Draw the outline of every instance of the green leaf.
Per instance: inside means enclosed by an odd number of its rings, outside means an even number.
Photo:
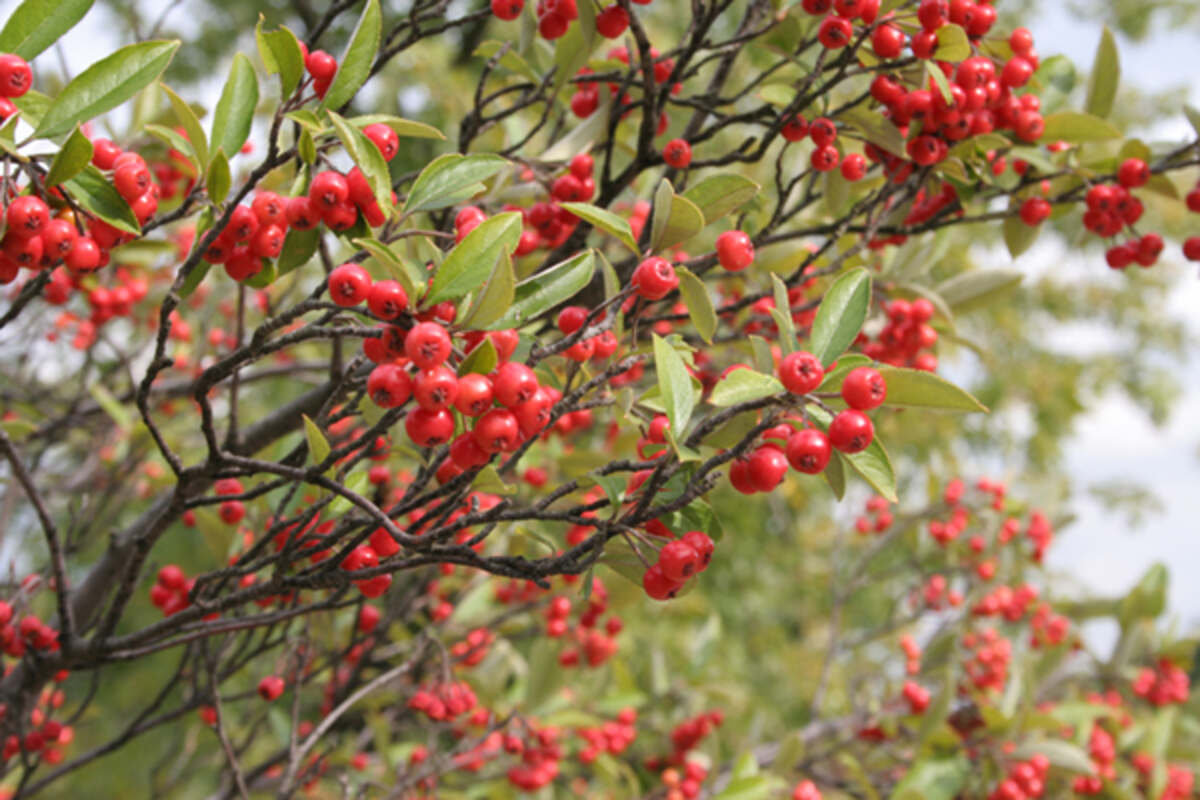
[[[595,5],[589,2],[577,3],[579,15],[577,23],[570,26],[565,34],[555,42],[555,60],[554,91],[555,95],[586,63],[595,43]]]
[[[329,110],[328,115],[343,145],[353,161],[360,169],[370,185],[376,200],[382,209],[391,209],[391,179],[387,163],[378,147],[371,142],[360,129],[354,126],[335,112]]]
[[[868,270],[859,267],[842,274],[826,292],[818,309],[812,328],[810,349],[824,365],[830,364],[849,347],[860,331],[869,311],[871,291],[871,279]]]
[[[160,84],[171,104],[176,119],[184,130],[186,138],[197,161],[197,174],[201,173],[209,162],[208,143],[204,130],[193,108],[168,87],[164,84]]]
[[[382,22],[380,8],[378,0],[368,0],[344,52],[338,60],[338,69],[322,102],[324,107],[337,110],[350,101],[369,76],[380,44]]]
[[[505,315],[490,325],[489,329],[495,330],[522,326],[546,311],[571,298],[591,282],[595,264],[594,251],[586,250],[542,272],[536,274],[517,284],[512,305]]]
[[[27,61],[31,61],[54,43],[84,17],[93,4],[94,0],[26,0],[10,13],[0,33],[0,53],[14,53]]]
[[[1041,139],[1048,141],[1064,140],[1071,143],[1078,143],[1109,140],[1122,137],[1120,130],[1110,123],[1099,117],[1087,113],[1070,111],[1060,111],[1045,117],[1045,129]]]
[[[835,450],[822,474],[834,495],[836,499],[840,501],[844,498],[846,486],[845,463],[842,454]]]
[[[614,236],[637,256],[639,251],[628,222],[623,218],[611,212],[588,203],[576,202],[563,202],[559,205],[593,226]]]
[[[502,495],[511,495],[517,490],[503,480],[495,466],[489,464],[480,471],[472,482],[472,490]]]
[[[255,30],[256,42],[260,56],[269,75],[279,74],[281,82],[281,97],[287,99],[294,93],[304,75],[304,59],[296,36],[285,26],[270,32],[263,30],[263,18],[261,14]]]
[[[783,385],[773,376],[745,368],[738,368],[729,372],[711,391],[708,402],[719,407],[728,407],[774,395],[784,391]]]
[[[495,40],[489,40],[480,44],[471,55],[482,58],[490,59],[507,47],[504,53],[500,57],[497,63],[504,68],[521,76],[536,84],[540,83],[542,78],[538,73],[517,51],[516,47],[508,43]]]
[[[677,439],[681,439],[695,406],[696,397],[689,373],[682,358],[668,342],[656,334],[653,334],[653,348],[659,389],[665,404],[666,413],[670,421],[672,432]]]
[[[127,101],[159,77],[180,45],[180,41],[148,41],[124,47],[92,65],[65,86],[54,99],[40,121],[35,132],[36,136],[46,138],[65,134],[80,123],[91,120]]]
[[[1118,604],[1118,616],[1123,624],[1127,625],[1138,619],[1155,618],[1162,614],[1165,608],[1169,575],[1165,565],[1156,562],[1146,571],[1133,588]]]
[[[684,267],[676,267],[676,273],[679,278],[679,289],[693,324],[704,341],[711,344],[718,324],[718,319],[710,295],[703,281]]]
[[[969,393],[931,372],[884,365],[876,367],[886,381],[887,393],[885,404],[889,406],[912,407],[968,412],[988,412],[987,408]]]
[[[196,177],[202,173],[194,151],[186,137],[173,128],[155,124],[147,124],[141,127],[144,132],[157,138],[169,147],[176,149],[188,160],[187,167],[192,177]]]
[[[248,58],[238,52],[234,57],[229,78],[224,86],[213,115],[210,139],[214,148],[223,149],[228,158],[238,153],[249,135],[259,96],[256,76]]]
[[[999,295],[1016,287],[1022,281],[1023,273],[1014,270],[987,269],[968,271],[944,281],[935,290],[956,313],[965,309],[985,304],[993,300]]]
[[[489,154],[474,154],[465,156],[451,152],[436,158],[424,168],[412,186],[404,207],[406,213],[444,208],[466,200],[484,190],[483,181],[491,177],[506,167],[509,163],[500,156]]]
[[[705,227],[705,218],[699,208],[691,201],[675,193],[669,181],[663,179],[656,192],[653,210],[651,250],[660,251],[683,242],[700,232]]]
[[[399,137],[422,138],[445,140],[445,135],[435,127],[424,123],[386,114],[367,114],[354,117],[347,120],[352,124],[361,129],[373,124],[384,124],[391,128]]]
[[[316,252],[320,238],[320,231],[315,228],[310,230],[299,230],[293,229],[288,231],[283,248],[277,260],[277,276],[282,277],[308,262]]]
[[[731,173],[711,176],[703,180],[686,190],[682,196],[691,202],[701,211],[706,225],[739,208],[754,199],[761,188],[757,183],[741,175]]]
[[[366,250],[380,263],[384,266],[391,277],[401,283],[411,303],[416,304],[422,296],[426,287],[420,274],[414,274],[414,270],[410,270],[409,266],[394,250],[381,242],[371,238],[355,238],[352,243]]]
[[[265,288],[271,284],[278,276],[277,267],[274,260],[264,259],[260,259],[261,266],[258,272],[243,281],[249,287],[258,289]]]
[[[491,273],[502,252],[510,254],[516,249],[521,232],[521,215],[516,212],[505,212],[487,219],[468,234],[449,254],[436,273],[429,294],[424,301],[429,306],[445,300],[461,297],[480,288]]]
[[[308,415],[303,415],[305,431],[311,464],[321,464],[329,454],[331,450],[329,443],[321,430]]]
[[[1097,49],[1091,72],[1085,109],[1088,113],[1100,118],[1106,118],[1111,114],[1116,95],[1120,77],[1120,61],[1115,39],[1110,29],[1105,26]]]
[[[791,312],[791,304],[788,298],[788,290],[782,279],[776,274],[772,273],[773,294],[774,306],[771,310],[771,314],[779,330],[779,341],[783,355],[788,355],[797,350],[797,334]]]
[[[959,62],[970,57],[972,52],[966,31],[961,26],[954,24],[946,24],[937,29],[937,37],[938,45],[933,56],[933,60]]]
[[[924,759],[914,764],[895,787],[890,795],[890,800],[954,800],[965,787],[971,768],[964,757],[959,756],[954,758]]]
[[[495,368],[499,360],[495,346],[490,337],[484,337],[480,343],[469,352],[460,364],[456,373],[460,376],[473,373],[486,375]]]
[[[514,298],[515,276],[510,255],[502,251],[496,262],[492,272],[469,312],[465,316],[461,324],[466,328],[475,329],[483,329],[504,316],[511,306]]]
[[[219,148],[213,155],[205,180],[205,185],[208,193],[213,202],[219,204],[223,202],[227,196],[232,184],[232,177],[228,161],[223,150]]]
[[[63,187],[74,200],[85,210],[113,226],[128,233],[139,234],[140,230],[137,220],[129,206],[104,175],[93,166],[89,165],[75,176],[64,182]]]
[[[1092,770],[1091,760],[1086,752],[1081,748],[1069,742],[1059,739],[1036,739],[1023,742],[1013,753],[1013,757],[1017,759],[1027,759],[1038,753],[1043,753],[1053,766],[1079,773],[1089,774]]]
[[[317,152],[314,139],[310,131],[306,129],[301,129],[297,142],[297,149],[298,153],[305,164],[310,165],[315,164]]]
[[[907,158],[905,147],[905,138],[891,121],[879,113],[861,106],[854,106],[838,115],[838,120],[855,128],[864,136],[866,140],[887,151],[902,158]]]
[[[93,146],[91,142],[77,127],[68,138],[55,156],[47,173],[45,180],[46,187],[55,186],[76,175],[84,169],[90,161],[93,153]]]
[[[1003,226],[1003,238],[1011,257],[1015,259],[1028,250],[1037,239],[1041,231],[1042,225],[1032,226],[1028,225],[1018,216],[1009,216],[1004,219]]]
[[[102,383],[92,383],[88,390],[96,402],[122,431],[129,431],[134,423],[128,411],[121,403]]]

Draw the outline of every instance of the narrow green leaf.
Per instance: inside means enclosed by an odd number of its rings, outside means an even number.
[[[965,309],[985,304],[1001,294],[1011,290],[1021,282],[1023,274],[1013,270],[991,269],[993,270],[972,270],[950,278],[936,287],[936,291],[956,313]]]
[[[472,482],[472,488],[477,491],[503,495],[510,495],[516,493],[516,488],[508,484],[504,481],[495,467],[489,464],[482,469]]]
[[[145,124],[141,129],[148,134],[157,138],[169,147],[173,148],[181,153],[187,159],[186,170],[191,177],[196,177],[203,174],[196,155],[188,139],[173,128],[155,124]]]
[[[911,407],[968,412],[988,412],[987,408],[969,393],[931,372],[884,365],[876,367],[884,378],[887,386],[886,406]]]
[[[297,142],[297,149],[298,153],[305,164],[310,165],[315,164],[317,155],[315,143],[312,133],[306,129],[301,129]]]
[[[965,786],[970,775],[971,769],[965,758],[960,756],[951,758],[926,758],[915,763],[895,787],[890,795],[890,800],[953,800],[958,797]]]
[[[500,156],[489,154],[474,154],[466,156],[453,153],[442,155],[428,164],[414,182],[404,206],[405,213],[444,208],[465,200],[485,190],[482,181],[491,177],[507,166],[508,162]]]
[[[458,298],[480,289],[491,273],[502,252],[510,254],[515,250],[521,233],[521,214],[514,212],[505,212],[489,218],[475,228],[452,250],[437,271],[430,292],[423,302],[430,305],[446,300]]]
[[[308,262],[316,252],[320,238],[320,231],[316,228],[309,230],[288,230],[283,249],[277,259],[277,276],[282,277]]]
[[[707,288],[702,280],[684,267],[676,267],[676,273],[680,280],[679,289],[693,324],[704,341],[711,344],[718,324],[717,316]]]
[[[414,273],[400,256],[391,248],[381,242],[371,238],[355,238],[352,243],[370,252],[373,258],[385,267],[390,277],[401,283],[411,303],[415,305],[421,299],[426,287],[420,280],[421,276]]]
[[[238,52],[234,57],[229,78],[224,86],[213,115],[210,139],[214,148],[225,151],[227,158],[238,154],[249,135],[259,97],[257,79],[249,59]]]
[[[343,145],[354,162],[360,169],[369,182],[376,200],[382,209],[391,209],[391,180],[387,163],[378,147],[371,142],[360,129],[354,126],[335,112],[329,111],[328,115]]]
[[[205,185],[208,193],[213,202],[219,204],[223,202],[227,196],[232,184],[232,177],[228,161],[223,150],[219,148],[213,155],[208,170],[205,181]]]
[[[1091,71],[1085,109],[1088,113],[1100,118],[1106,118],[1111,114],[1116,95],[1120,77],[1120,61],[1115,39],[1110,29],[1104,26]]]
[[[445,140],[445,135],[438,129],[428,124],[403,118],[397,116],[384,114],[368,114],[350,118],[348,121],[360,129],[373,124],[384,124],[391,128],[399,137],[422,138]]]
[[[516,48],[509,43],[493,40],[489,40],[482,43],[477,47],[472,55],[487,59],[492,58],[504,48],[508,48],[499,59],[498,64],[508,70],[522,76],[536,84],[541,83],[542,77],[518,52]]]
[[[785,390],[776,377],[746,368],[731,370],[711,391],[707,402],[719,407],[728,407],[774,395]]]
[[[76,175],[84,169],[90,161],[93,153],[93,146],[91,142],[77,127],[68,138],[55,156],[47,173],[45,180],[46,187],[55,186]]]
[[[321,430],[306,413],[303,418],[310,459],[311,464],[321,464],[329,454],[331,450],[329,443]]]
[[[68,133],[76,124],[91,120],[127,101],[159,77],[180,45],[180,41],[148,41],[124,47],[92,65],[70,82],[55,98],[41,119],[35,131],[36,136],[46,138]]]
[[[96,402],[122,431],[130,431],[133,421],[129,412],[121,403],[102,383],[92,383],[88,391]]]
[[[791,312],[791,306],[788,296],[788,290],[782,279],[776,274],[772,273],[771,277],[773,286],[773,298],[775,305],[771,310],[772,316],[775,320],[780,333],[779,340],[783,354],[788,355],[797,350],[797,334]]]
[[[705,223],[708,224],[734,211],[754,199],[760,190],[760,185],[741,175],[731,173],[711,176],[697,183],[685,191],[682,196],[693,203],[702,213]]]
[[[468,353],[459,366],[456,373],[460,376],[472,373],[487,375],[495,368],[499,360],[497,351],[490,337],[484,337],[480,343]]]
[[[1064,140],[1071,143],[1079,143],[1110,140],[1121,137],[1121,132],[1114,125],[1099,117],[1086,113],[1070,111],[1060,111],[1045,117],[1045,129],[1041,139],[1048,141]]]
[[[907,158],[905,138],[895,124],[881,114],[860,106],[850,108],[838,115],[837,119],[857,129],[866,140],[887,151],[902,158]]]
[[[705,226],[704,215],[694,203],[676,194],[668,180],[662,179],[656,192],[653,206],[651,250],[660,251],[680,243],[700,232]]]
[[[830,364],[848,348],[860,331],[869,311],[871,290],[871,280],[869,272],[864,268],[856,268],[841,275],[827,291],[817,311],[812,328],[810,349],[824,365]]]
[[[954,24],[947,24],[937,29],[937,37],[938,45],[933,56],[934,60],[941,61],[959,62],[971,56],[971,46],[966,32],[961,26]]]
[[[1093,768],[1088,754],[1081,748],[1069,742],[1059,739],[1032,739],[1024,742],[1013,753],[1013,758],[1022,759],[1031,757],[1037,753],[1043,754],[1053,766],[1079,773],[1089,774]]]
[[[563,202],[559,205],[593,226],[614,236],[636,255],[639,251],[628,222],[623,218],[611,212],[588,203],[576,202]]]
[[[263,31],[263,16],[261,14],[255,30],[256,41],[260,56],[269,75],[279,74],[281,82],[281,97],[287,99],[294,93],[304,75],[304,64],[303,55],[296,37],[285,25],[274,31]]]
[[[338,60],[338,69],[322,102],[325,108],[338,109],[350,101],[369,76],[380,44],[382,22],[380,8],[378,0],[368,0],[342,56]]]
[[[834,451],[825,469],[822,474],[838,502],[844,498],[846,487],[845,465],[844,458],[840,452]]]
[[[542,272],[536,274],[517,284],[512,305],[505,315],[487,327],[492,330],[520,327],[547,311],[572,297],[591,282],[595,266],[594,250],[586,250]]]
[[[93,4],[94,0],[26,0],[10,13],[0,33],[0,52],[15,54],[29,62],[53,44],[84,17]]]
[[[249,287],[258,289],[265,288],[271,284],[278,276],[277,266],[275,260],[264,259],[260,259],[261,266],[258,272],[243,281]]]
[[[554,92],[556,93],[565,85],[567,80],[575,75],[587,62],[595,42],[595,5],[590,3],[578,3],[579,20],[570,26],[565,34],[555,42],[554,79]]]
[[[135,234],[141,233],[137,220],[129,206],[104,175],[93,166],[88,165],[81,172],[64,182],[63,187],[74,200],[85,210],[120,230]]]
[[[198,117],[193,108],[168,87],[164,84],[160,84],[170,103],[177,121],[184,130],[186,138],[197,160],[199,174],[209,162],[208,147],[208,141]]]
[[[1159,562],[1150,566],[1130,592],[1119,601],[1117,613],[1122,623],[1127,625],[1135,620],[1146,618],[1153,619],[1162,614],[1166,606],[1167,591],[1169,574],[1165,566]]]
[[[210,271],[212,265],[208,262],[202,260],[195,265],[180,289],[179,293],[181,298],[185,299],[191,296]]]
[[[469,312],[463,319],[462,324],[465,328],[482,329],[504,316],[511,306],[514,298],[515,276],[511,259],[509,253],[502,251],[488,279]]]
[[[689,373],[682,358],[668,342],[656,334],[653,334],[653,348],[659,389],[665,405],[666,413],[669,418],[672,432],[677,439],[681,439],[695,406],[696,398]]]
[[[1009,216],[1004,219],[1003,226],[1003,237],[1007,248],[1012,258],[1017,258],[1029,249],[1037,239],[1041,231],[1042,225],[1032,226],[1028,225],[1018,216]]]

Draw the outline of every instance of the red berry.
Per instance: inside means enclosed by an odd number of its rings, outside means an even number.
[[[731,230],[718,235],[716,242],[716,252],[721,266],[726,270],[735,272],[746,269],[754,260],[755,252],[751,239],[747,234],[739,230]]]
[[[285,687],[283,679],[277,676],[266,676],[259,682],[257,690],[259,695],[268,702],[273,701],[281,695]]]
[[[32,72],[28,63],[18,55],[6,53],[0,55],[0,96],[8,98],[15,98],[23,95],[32,87]]]
[[[689,544],[682,540],[675,540],[666,544],[659,553],[657,565],[667,579],[676,582],[682,582],[698,572],[701,567],[699,554]]]
[[[372,284],[370,274],[360,265],[352,262],[348,262],[334,269],[329,276],[328,285],[331,298],[335,304],[345,307],[355,306],[363,302],[367,297]]]
[[[781,130],[781,134],[787,141],[792,142],[800,141],[807,137],[810,129],[807,121],[802,115],[796,114],[786,121]]]
[[[517,418],[512,411],[504,408],[494,408],[480,417],[472,429],[472,436],[483,451],[490,454],[515,449],[520,441],[520,431]]]
[[[514,362],[506,362],[497,369],[492,378],[492,385],[495,398],[500,405],[511,409],[532,399],[539,388],[537,377],[527,365]]]
[[[841,17],[831,16],[824,19],[818,29],[818,39],[825,48],[832,50],[841,48],[847,45],[853,36],[853,26],[849,20]]]
[[[463,416],[474,417],[481,415],[492,406],[494,398],[492,383],[486,376],[474,373],[469,373],[458,378],[458,392],[455,401],[455,407]]]
[[[65,263],[68,269],[76,273],[85,273],[93,271],[99,267],[102,259],[102,254],[99,245],[90,237],[79,237],[75,242],[70,252],[65,259]]]
[[[794,394],[807,394],[815,390],[820,384],[824,377],[824,370],[820,362],[815,355],[805,351],[798,351],[785,356],[781,361],[777,370],[779,379],[787,390]]]
[[[829,462],[832,453],[829,439],[822,431],[812,428],[805,428],[794,433],[787,442],[786,455],[789,464],[798,471],[807,474],[817,474],[823,471]]]
[[[314,176],[309,191],[309,197],[318,210],[323,214],[338,208],[349,199],[349,184],[345,176],[335,171],[324,171]]]
[[[405,423],[406,432],[413,443],[420,447],[432,447],[449,441],[454,433],[454,424],[453,415],[446,410],[429,411],[425,409],[415,408],[406,416]]]
[[[391,127],[382,123],[374,123],[363,128],[363,134],[376,145],[386,161],[391,161],[399,151],[399,137]]]
[[[412,381],[403,368],[395,364],[380,364],[374,368],[368,377],[367,386],[367,394],[375,404],[382,408],[393,408],[401,406],[407,402],[412,394]]]
[[[457,399],[459,380],[453,371],[442,365],[418,372],[413,382],[413,396],[420,407],[429,410],[448,409]]]
[[[1182,248],[1185,258],[1191,261],[1200,261],[1200,236],[1193,236],[1185,240]]]
[[[398,282],[391,280],[385,280],[374,283],[370,288],[366,298],[368,307],[375,316],[388,321],[398,318],[408,305],[408,297],[402,286]]]
[[[747,476],[755,489],[761,492],[768,492],[776,488],[786,474],[788,466],[788,462],[784,453],[775,446],[762,446],[757,449],[747,463]]]
[[[615,39],[621,36],[629,26],[629,16],[623,7],[614,3],[597,14],[595,22],[597,32],[606,38]]]
[[[1137,188],[1145,185],[1151,174],[1148,166],[1142,159],[1134,158],[1129,158],[1122,162],[1117,173],[1118,180],[1121,186],[1127,188]]]
[[[874,368],[863,366],[851,370],[844,380],[841,390],[841,394],[847,405],[854,409],[863,410],[869,410],[879,406],[885,401],[887,390],[886,383],[882,375]]]
[[[866,175],[867,165],[864,156],[857,153],[851,153],[844,158],[841,164],[841,172],[844,179],[850,182],[856,182],[862,179]]]
[[[835,416],[830,425],[828,435],[830,443],[833,447],[844,453],[853,454],[866,449],[873,442],[874,432],[874,427],[870,419],[863,413],[856,409],[848,409]]]
[[[669,262],[660,257],[650,257],[641,262],[632,275],[631,284],[636,288],[638,295],[647,300],[654,301],[660,300],[676,288],[679,281],[674,268]]]
[[[257,193],[251,204],[251,209],[257,218],[260,225],[277,225],[282,227],[288,224],[287,217],[287,207],[284,198],[274,192],[268,191],[263,191]]]
[[[1036,227],[1049,217],[1052,209],[1051,205],[1046,199],[1039,197],[1030,197],[1022,203],[1019,212],[1020,217],[1025,224],[1031,227]]]
[[[687,532],[680,540],[691,547],[698,555],[700,559],[699,571],[703,571],[709,565],[715,548],[712,539],[702,531],[696,530]]]
[[[872,47],[876,55],[883,59],[895,59],[901,55],[906,39],[904,32],[896,26],[886,23],[877,27],[872,34]]]
[[[659,565],[655,564],[646,571],[643,577],[643,588],[647,595],[656,600],[666,600],[675,596],[682,587],[682,583],[670,580],[663,572]]]
[[[449,357],[452,347],[450,336],[444,327],[435,322],[420,322],[410,330],[405,339],[405,352],[409,359],[420,368],[427,369],[440,365]]]
[[[306,69],[315,81],[328,84],[333,79],[338,67],[337,61],[332,55],[320,50],[314,50],[308,54],[305,60]]]
[[[669,166],[679,169],[686,168],[691,162],[692,157],[691,148],[687,141],[680,139],[673,139],[666,144],[663,149],[663,159]]]
[[[9,205],[6,216],[8,228],[8,233],[15,237],[28,238],[38,236],[49,222],[49,208],[40,198],[30,195],[26,195],[17,198]]]
[[[832,144],[815,148],[811,156],[811,164],[814,169],[820,172],[830,172],[838,167],[840,160],[840,153]]]

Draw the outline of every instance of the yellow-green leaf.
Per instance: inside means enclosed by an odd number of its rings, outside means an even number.
[[[338,60],[338,68],[322,102],[326,108],[337,109],[350,101],[369,76],[380,44],[382,23],[379,0],[367,0],[357,24],[342,55]]]
[[[56,154],[47,173],[45,180],[46,187],[55,186],[76,175],[84,169],[90,161],[93,151],[93,146],[90,140],[77,127],[71,134]]]

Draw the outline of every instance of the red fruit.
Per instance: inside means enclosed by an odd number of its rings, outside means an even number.
[[[682,139],[673,139],[666,144],[663,149],[663,158],[667,165],[679,169],[685,168],[691,163],[692,155],[691,148],[688,142]]]
[[[811,353],[804,351],[798,351],[785,356],[781,361],[777,370],[779,379],[787,390],[794,394],[807,394],[815,390],[820,384],[824,377],[824,370],[819,360]]]
[[[594,169],[594,159],[589,153],[580,153],[573,157],[569,165],[569,170],[572,175],[582,181],[592,176]]]
[[[746,269],[754,261],[755,253],[752,241],[747,234],[739,230],[731,230],[718,235],[716,242],[716,251],[720,264],[724,269],[734,272]]]
[[[176,565],[168,564],[160,569],[157,578],[157,582],[165,588],[173,590],[181,590],[185,588],[186,582],[186,577],[182,569]]]
[[[257,193],[251,204],[251,209],[257,218],[260,225],[277,225],[283,228],[287,223],[286,211],[287,207],[284,198],[274,192],[268,191],[263,191]]]
[[[663,572],[657,563],[646,570],[643,577],[643,588],[647,595],[653,599],[662,601],[673,598],[682,587],[682,583],[670,580]]]
[[[1185,258],[1191,261],[1200,261],[1200,236],[1193,236],[1184,241],[1182,249]]]
[[[808,123],[802,115],[796,114],[787,120],[781,130],[781,134],[787,141],[792,142],[800,141],[807,137],[810,129]]]
[[[1051,205],[1046,199],[1039,197],[1030,197],[1022,203],[1019,212],[1021,218],[1024,223],[1031,227],[1035,227],[1049,217],[1052,209]]]
[[[47,223],[41,235],[43,243],[43,255],[52,262],[56,262],[66,257],[71,251],[79,235],[75,227],[68,221],[64,219],[53,219]]]
[[[539,17],[538,30],[540,35],[547,40],[554,40],[562,37],[568,29],[570,20],[564,15],[553,13],[549,13]]]
[[[239,205],[234,208],[227,227],[223,233],[237,242],[244,242],[248,240],[255,234],[259,227],[259,221],[251,207]]]
[[[872,47],[876,55],[883,59],[895,59],[901,55],[906,39],[904,32],[894,25],[886,23],[877,27],[872,34]]]
[[[314,50],[308,54],[305,60],[306,69],[315,81],[328,84],[333,78],[336,73],[338,66],[336,59],[332,55],[320,50]]]
[[[413,382],[413,396],[419,406],[427,410],[448,409],[457,398],[459,382],[457,377],[453,371],[442,365],[418,372]]]
[[[375,316],[388,321],[398,318],[408,305],[408,298],[406,292],[398,282],[391,280],[385,280],[374,283],[368,291],[366,300],[369,309]]]
[[[756,489],[761,492],[768,492],[776,488],[786,474],[788,466],[788,462],[784,453],[774,446],[763,446],[758,448],[748,461],[747,468],[747,476]]]
[[[122,149],[109,139],[99,138],[92,141],[93,147],[92,164],[102,170],[107,170],[112,169],[115,161],[122,153]]]
[[[832,50],[841,48],[847,45],[853,36],[853,27],[850,21],[841,17],[831,16],[824,19],[818,29],[818,39],[825,48]]]
[[[4,237],[2,249],[4,256],[20,267],[28,269],[35,269],[39,266],[43,253],[43,243],[40,236],[35,236],[24,238],[11,233]]]
[[[473,417],[478,416],[486,411],[493,405],[493,392],[492,383],[486,376],[474,373],[470,373],[458,378],[458,392],[455,401],[455,408],[465,416]]]
[[[28,63],[18,55],[6,53],[0,55],[0,96],[7,98],[14,98],[22,96],[32,87],[32,72]]]
[[[396,408],[407,402],[412,395],[412,383],[409,376],[402,367],[394,364],[380,364],[374,368],[368,377],[367,386],[367,394],[375,404],[382,408]]]
[[[477,420],[472,431],[472,435],[479,446],[485,453],[491,454],[515,449],[520,441],[520,430],[516,415],[508,409],[496,408],[487,412]]]
[[[647,300],[654,301],[660,300],[676,288],[679,281],[674,268],[669,262],[660,257],[650,257],[641,262],[632,275],[631,283],[637,291],[638,295]]]
[[[524,6],[524,0],[492,0],[491,5],[492,12],[495,17],[502,20],[509,21],[517,19],[523,10]]]
[[[580,329],[586,321],[588,310],[581,306],[570,306],[563,309],[558,316],[556,324],[562,334],[568,335]]]
[[[807,428],[795,432],[787,441],[786,456],[789,464],[798,471],[807,474],[817,474],[823,471],[831,458],[832,451],[828,437],[821,431],[813,428]]]
[[[1032,33],[1026,28],[1021,27],[1013,30],[1009,37],[1009,42],[1011,50],[1017,55],[1024,56],[1032,50],[1034,42]]]
[[[9,205],[6,216],[8,228],[7,233],[15,237],[28,238],[39,236],[49,222],[49,208],[40,198],[30,195],[25,195],[17,198]]]
[[[710,564],[715,548],[714,544],[711,538],[703,532],[698,530],[686,532],[681,540],[695,551],[698,555],[700,560],[699,567],[699,571],[703,571]]]
[[[405,352],[409,359],[420,368],[429,369],[444,363],[452,351],[452,343],[448,332],[437,322],[420,322],[410,330],[405,339]]]
[[[856,409],[848,409],[835,416],[830,425],[828,435],[830,443],[833,447],[844,453],[853,454],[866,449],[873,442],[874,430],[872,422],[865,414]]]
[[[823,172],[830,172],[837,168],[840,161],[840,154],[836,147],[830,145],[815,148],[811,156],[811,165],[816,171]]]
[[[277,257],[280,253],[284,244],[285,234],[282,228],[274,224],[269,224],[259,228],[252,240],[251,249],[257,257],[270,259]]]
[[[113,186],[126,201],[131,203],[149,190],[152,183],[152,177],[150,171],[143,162],[134,162],[130,161],[123,164],[117,168],[113,174]]]
[[[1150,172],[1148,165],[1141,159],[1135,158],[1129,158],[1122,162],[1117,173],[1118,180],[1121,186],[1129,189],[1143,186],[1149,180]]]
[[[1020,56],[1014,56],[1005,63],[1000,76],[1001,85],[1007,88],[1018,88],[1024,86],[1033,74],[1034,70],[1033,65],[1026,59]]]
[[[949,10],[949,3],[945,0],[921,0],[918,9],[918,19],[924,29],[932,32],[948,22]]]
[[[810,126],[809,134],[814,144],[818,147],[834,144],[837,137],[837,128],[834,122],[827,118],[822,117],[813,120]]]
[[[267,676],[260,681],[257,688],[258,694],[265,700],[269,702],[278,698],[282,693],[285,687],[283,679],[277,676]]]
[[[308,196],[298,196],[287,199],[285,209],[285,221],[290,228],[298,230],[310,230],[316,227],[321,221],[321,214]]]
[[[465,432],[454,439],[449,449],[450,458],[459,468],[465,470],[484,465],[489,461],[490,457],[478,444],[470,432]]]
[[[1189,211],[1196,213],[1200,213],[1200,185],[1187,194],[1185,198],[1185,202]]]
[[[864,366],[853,369],[846,377],[841,388],[841,395],[849,407],[862,411],[872,409],[881,405],[885,401],[887,390],[886,383],[882,375],[873,368]]]
[[[675,540],[666,544],[659,553],[657,565],[665,577],[671,581],[681,583],[701,570],[701,557],[689,544],[682,540]]]
[[[386,161],[391,161],[399,151],[399,137],[391,127],[382,123],[374,123],[363,128],[363,134],[376,145]]]
[[[454,424],[453,415],[447,410],[428,411],[419,407],[409,412],[405,420],[405,430],[411,440],[419,447],[432,447],[449,441],[454,433]]]
[[[850,182],[856,182],[862,179],[866,175],[867,165],[864,156],[856,153],[851,153],[844,158],[841,164],[841,172],[844,179]]]
[[[335,171],[324,171],[314,176],[309,189],[309,198],[322,214],[333,211],[343,205],[349,199],[349,184],[345,176]]]
[[[254,253],[249,247],[237,247],[230,254],[224,263],[224,268],[229,277],[236,281],[244,281],[261,271],[262,265],[261,258]]]
[[[363,302],[367,297],[371,287],[371,278],[369,274],[361,265],[351,262],[347,262],[334,269],[329,276],[328,283],[330,297],[335,304],[345,307],[355,306]]]
[[[620,37],[629,26],[629,17],[624,8],[616,3],[602,10],[596,17],[595,23],[597,32],[607,38],[614,39]]]
[[[357,627],[360,632],[368,634],[374,631],[382,617],[382,614],[378,608],[372,605],[363,605],[360,610],[357,622]]]
[[[532,369],[523,364],[512,362],[505,362],[493,373],[492,382],[493,391],[497,402],[506,408],[510,408],[529,401],[537,391],[539,387],[538,381]]]

